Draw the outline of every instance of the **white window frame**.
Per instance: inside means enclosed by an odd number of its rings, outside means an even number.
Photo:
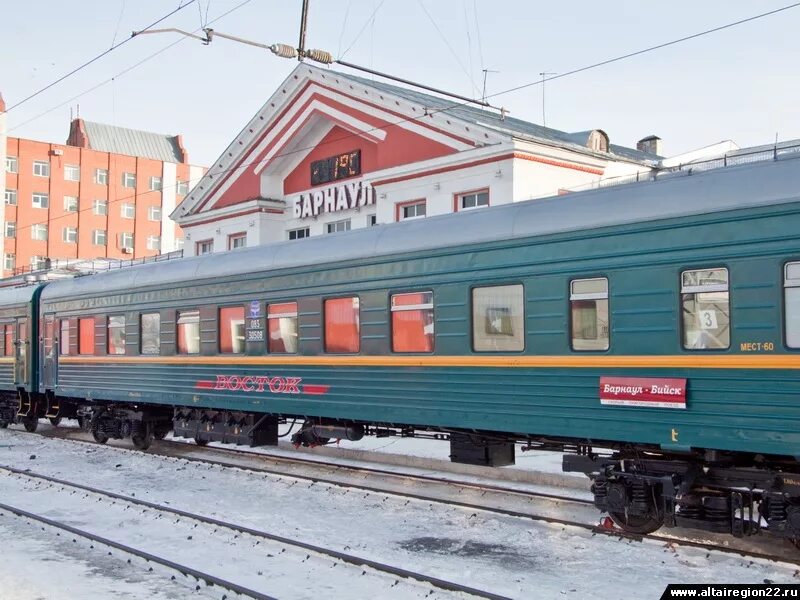
[[[64,165],[64,181],[72,181],[76,182],[80,181],[80,165]]]
[[[107,230],[101,229],[94,229],[92,236],[92,241],[93,245],[98,246],[107,246]]]
[[[295,240],[304,239],[310,237],[310,227],[301,227],[303,228],[298,228],[287,231],[287,239],[291,240]],[[302,236],[299,232],[303,232]]]
[[[5,237],[11,239],[16,238],[16,221],[5,221]]]
[[[109,173],[108,169],[96,168],[94,178],[95,183],[99,185],[108,185]]]
[[[489,190],[484,189],[476,191],[458,194],[457,195],[457,201],[458,211],[467,210],[474,210],[489,207],[490,205],[490,197]],[[471,197],[475,197],[476,206],[465,206],[464,203],[466,199]],[[478,204],[478,198],[483,195],[487,196],[485,204]]]
[[[18,193],[16,189],[6,189],[4,195],[4,204],[9,205],[16,206],[18,203]]]
[[[163,186],[163,182],[162,177],[158,176],[151,176],[149,179],[149,191],[161,191]]]
[[[351,219],[346,219],[330,222],[326,224],[326,232],[327,234],[342,232],[351,230]]]
[[[398,213],[397,215],[398,221],[410,220],[415,219],[425,218],[427,211],[427,203],[426,199],[420,199],[422,200],[411,201],[398,204]],[[414,214],[406,215],[407,209],[414,209]],[[423,207],[423,214],[418,214],[418,207]]]
[[[120,232],[118,235],[118,245],[120,250],[127,248],[133,250],[135,241],[133,233],[129,232]]]
[[[34,176],[41,177],[50,177],[50,165],[49,161],[33,161],[33,167],[32,171]]]
[[[183,250],[185,242],[184,238],[182,237],[178,237],[176,238],[175,239],[175,250]]]
[[[4,253],[4,269],[12,271],[16,269],[16,255],[13,253]]]
[[[7,156],[6,159],[5,171],[9,173],[18,174],[18,157],[14,156]]]
[[[67,226],[62,229],[62,241],[65,243],[77,243],[78,237],[78,231],[77,227],[71,227]]]
[[[99,216],[107,216],[108,212],[108,200],[96,199],[93,202],[93,214]]]
[[[183,196],[187,195],[189,188],[187,181],[176,180],[176,194]]]
[[[162,208],[159,206],[150,206],[148,209],[148,221],[160,222],[162,217]]]
[[[41,270],[46,268],[47,257],[35,255],[31,257],[29,263],[32,270]]]
[[[37,223],[32,225],[31,226],[31,239],[35,241],[48,241],[49,232],[47,224]]]
[[[228,236],[228,250],[231,250],[245,248],[247,244],[247,233],[238,233],[236,234],[232,234]],[[242,245],[236,245],[236,242],[240,240],[243,242]]]
[[[49,207],[49,194],[41,192],[33,192],[31,198],[31,203],[33,208],[48,209]]]
[[[79,203],[79,198],[75,196],[71,196],[65,195],[63,198],[64,211],[69,213],[78,211]],[[69,207],[74,206],[74,209]],[[74,200],[74,203],[70,202]]]
[[[195,242],[195,254],[199,256],[213,253],[214,242],[213,239],[208,239]]]
[[[135,173],[127,172],[122,172],[122,187],[134,189],[136,188],[136,177]]]
[[[151,235],[147,237],[146,246],[148,250],[160,251],[161,240],[160,236]]]
[[[135,204],[131,203],[122,203],[120,206],[120,212],[121,218],[126,219],[135,219],[136,213],[136,208]]]

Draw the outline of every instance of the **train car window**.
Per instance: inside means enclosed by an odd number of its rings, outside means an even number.
[[[95,321],[93,317],[83,318],[78,319],[79,341],[79,354],[84,355],[91,355],[95,354]]]
[[[140,315],[140,353],[143,355],[160,355],[160,313],[144,313]]]
[[[107,327],[107,351],[109,355],[120,355],[125,354],[125,316],[122,315],[108,316]]]
[[[790,348],[800,348],[800,262],[786,263],[785,270],[784,288],[785,298],[785,311],[786,345]]]
[[[325,324],[324,328],[325,336],[325,351],[332,353],[357,353],[360,349],[360,330],[359,297],[354,297],[329,299],[324,301]]]
[[[59,351],[60,355],[70,355],[70,335],[69,319],[62,319],[60,322]]]
[[[229,354],[240,354],[245,352],[245,313],[244,306],[236,306],[234,307],[219,308],[219,349],[220,353]]]
[[[392,352],[433,352],[434,346],[433,292],[422,292],[392,294],[391,299],[392,327]]]
[[[282,303],[271,304],[267,306],[268,328],[268,353],[297,353],[297,302]]]
[[[200,346],[200,322],[198,309],[189,311],[178,311],[177,328],[177,348],[178,354],[199,354]]]
[[[603,351],[609,349],[609,323],[608,282],[607,278],[592,278],[590,279],[577,279],[570,282],[571,341],[571,348],[575,351]]]
[[[475,288],[472,291],[472,313],[473,351],[522,351],[524,347],[524,301],[523,286],[518,284]]]
[[[730,347],[730,311],[728,270],[724,268],[715,268],[687,271],[682,272],[681,281],[683,335],[683,347],[690,350],[705,349],[726,349]]]
[[[4,342],[5,340],[4,355],[7,356],[13,356],[14,352],[13,339],[13,325],[5,325],[4,332]]]

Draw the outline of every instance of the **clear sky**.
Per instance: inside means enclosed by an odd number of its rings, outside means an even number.
[[[541,71],[563,72],[790,4],[791,0],[672,0],[668,2],[568,0],[557,2],[527,0],[311,0],[306,47],[327,49],[336,57],[465,95],[480,96],[484,68],[500,72],[488,74],[488,95],[539,79]],[[546,84],[546,124],[569,132],[597,128],[607,131],[613,144],[633,145],[648,134],[661,136],[668,156],[729,138],[744,147],[800,137],[800,121],[795,105],[800,95],[800,47],[797,43],[800,8]],[[8,111],[8,135],[64,143],[68,133],[70,110],[89,120],[163,133],[182,134],[192,163],[210,165],[297,64],[259,49],[217,38],[210,46],[169,33],[138,37],[34,99]],[[27,0],[0,0],[0,89],[9,107],[112,45],[178,7],[178,0]],[[252,0],[210,25],[218,31],[266,43],[297,43],[301,0]],[[241,0],[199,0],[160,25],[193,31],[245,1]],[[536,86],[490,99],[519,118],[542,123],[542,86]],[[122,72],[174,42],[179,42],[131,71]]]

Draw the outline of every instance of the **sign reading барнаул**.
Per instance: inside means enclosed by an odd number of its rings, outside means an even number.
[[[686,379],[674,378],[642,378],[620,377],[601,377],[599,387],[600,400],[602,405],[611,405],[641,407],[673,408],[686,409]]]

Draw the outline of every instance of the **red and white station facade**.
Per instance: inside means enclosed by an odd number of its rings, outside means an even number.
[[[171,215],[184,230],[186,255],[220,251],[395,222],[551,196],[573,187],[590,185],[604,179],[649,172],[659,161],[656,137],[641,141],[638,150],[611,145],[602,129],[568,134],[443,98],[308,65],[300,64],[250,121]]]

